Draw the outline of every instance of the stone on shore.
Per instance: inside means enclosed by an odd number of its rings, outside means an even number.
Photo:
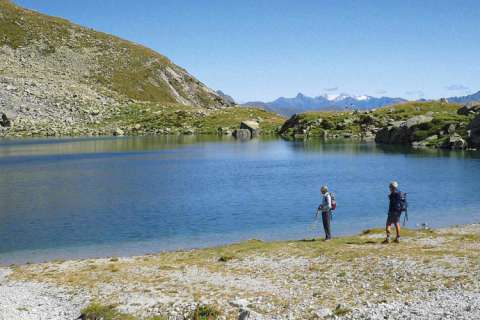
[[[250,131],[251,135],[252,138],[260,135],[260,127],[258,122],[256,121],[249,120],[245,121],[242,121],[240,125],[240,129],[245,129]]]

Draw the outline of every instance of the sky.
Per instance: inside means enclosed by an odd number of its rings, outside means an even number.
[[[19,5],[54,16],[61,16],[71,21],[139,43],[162,53],[213,89],[220,89],[240,102],[255,101],[269,101],[281,96],[290,97],[300,92],[312,96],[343,93],[359,95],[402,97],[410,99],[458,96],[477,92],[480,88],[480,1],[474,0],[370,0],[241,0],[77,0],[13,0]]]

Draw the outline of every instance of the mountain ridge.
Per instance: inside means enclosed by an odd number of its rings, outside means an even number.
[[[248,102],[243,104],[245,106],[260,106],[270,111],[278,113],[286,116],[290,116],[297,113],[312,111],[331,111],[349,109],[370,109],[377,108],[400,103],[408,102],[409,100],[399,97],[376,97],[365,95],[351,95],[343,93],[339,94],[325,94],[314,97],[310,97],[299,92],[296,96],[291,98],[281,97],[269,102],[257,101]],[[480,91],[476,93],[468,96],[447,98],[448,102],[459,103],[466,103],[472,101],[480,101]]]
[[[0,0],[0,115],[5,114],[15,124],[9,132],[0,125],[0,135],[15,132],[22,132],[43,135],[89,134],[89,129],[101,127],[108,120],[125,111],[129,105],[136,103],[148,103],[179,108],[187,107],[202,110],[206,112],[224,109],[232,104],[165,56],[151,49],[121,38],[78,25],[62,18],[54,17],[20,7],[8,0]]]

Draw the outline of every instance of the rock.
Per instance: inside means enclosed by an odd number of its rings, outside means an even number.
[[[322,308],[315,311],[314,312],[317,317],[321,319],[327,318],[327,317],[331,316],[332,312],[330,309],[326,308]]]
[[[11,127],[11,121],[4,112],[3,114],[2,112],[0,119],[0,126],[3,127]]]
[[[250,130],[246,129],[236,129],[233,133],[233,134],[236,139],[243,140],[248,140],[252,138],[252,135]]]
[[[225,135],[232,135],[233,131],[228,128],[224,127],[220,128],[217,129],[218,134]]]
[[[250,131],[251,135],[251,137],[255,137],[259,135],[260,133],[260,127],[258,122],[249,120],[250,121],[242,121],[240,125],[240,129],[246,129]]]
[[[410,144],[410,130],[405,126],[388,126],[378,131],[375,138],[375,142],[379,143],[392,144]]]
[[[142,124],[135,124],[134,127],[135,130],[140,130],[142,126],[140,125]]]
[[[456,125],[452,123],[452,124],[449,125],[447,131],[450,135],[454,134],[456,130]]]
[[[250,314],[251,314],[249,310],[247,310],[241,309],[238,317],[238,320],[245,320],[250,319]]]
[[[379,143],[392,144],[409,144],[414,142],[414,138],[415,126],[425,123],[431,122],[434,118],[432,116],[421,115],[410,118],[406,121],[398,121],[390,122],[390,126],[384,128],[378,131],[374,140]]]
[[[463,106],[462,108],[458,109],[457,113],[460,115],[468,115],[473,114],[480,113],[480,102],[476,101],[478,102],[470,102]]]
[[[420,125],[419,124],[431,122],[433,119],[433,117],[431,116],[424,115],[420,115],[411,118],[406,121],[406,124],[407,128],[410,128],[416,125]]]
[[[421,141],[416,141],[412,142],[412,146],[416,148],[421,148],[426,147],[433,142],[433,141],[438,140],[438,135],[433,135]]]
[[[116,128],[113,133],[114,136],[122,136],[124,135],[124,131],[122,129],[118,128]]]
[[[455,150],[462,150],[467,148],[467,143],[460,135],[455,133],[456,134],[451,135],[440,147]]]
[[[469,133],[469,139],[468,137],[469,142],[472,147],[480,147],[480,115],[477,115],[475,119],[470,123],[468,127]]]

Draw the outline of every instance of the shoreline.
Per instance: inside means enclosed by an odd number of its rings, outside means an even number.
[[[112,257],[121,258],[133,258],[148,255],[153,255],[221,248],[226,246],[235,245],[254,240],[268,243],[272,242],[299,241],[308,241],[312,239],[320,239],[323,232],[321,220],[305,226],[304,236],[300,236],[300,229],[293,232],[290,237],[262,237],[259,233],[243,236],[239,234],[225,240],[224,234],[210,234],[207,239],[215,238],[215,240],[204,242],[198,239],[194,241],[187,241],[182,244],[173,246],[160,246],[157,244],[163,240],[161,239],[154,239],[132,242],[121,242],[98,244],[91,244],[83,246],[72,246],[53,248],[31,249],[26,249],[3,253],[3,255],[8,255],[11,257],[5,262],[0,259],[0,268],[7,268],[13,266],[48,263],[56,261],[77,261],[93,259],[107,259]],[[374,229],[382,229],[380,224],[367,225],[360,227],[355,230],[343,231],[334,230],[334,234],[335,238],[341,238],[357,236],[365,230]],[[433,226],[429,223],[425,226],[429,229],[439,229],[452,228],[465,225],[477,224],[476,220],[475,222],[469,222],[441,223]],[[412,230],[421,230],[421,224],[417,223],[415,226],[412,224],[401,227]],[[163,239],[164,241],[178,241],[178,239]],[[265,233],[272,229],[262,230]],[[224,241],[217,241],[220,237]],[[315,229],[310,228],[315,224]],[[203,244],[196,244],[201,241]],[[71,254],[74,250],[75,254]],[[392,231],[394,234],[394,227]]]
[[[58,261],[0,268],[0,301],[8,301],[0,307],[0,319],[66,319],[79,317],[82,309],[94,302],[107,306],[114,305],[117,312],[133,315],[137,320],[159,315],[164,319],[186,319],[198,305],[218,310],[220,319],[238,319],[242,309],[250,314],[250,319],[321,319],[325,318],[360,319],[367,316],[373,319],[383,319],[384,315],[425,319],[468,319],[480,317],[480,224],[470,224],[432,230],[404,230],[401,244],[380,245],[384,230],[370,228],[359,235],[340,237],[329,242],[304,240],[296,240],[265,242],[254,240],[214,247],[119,258],[115,257]]]

